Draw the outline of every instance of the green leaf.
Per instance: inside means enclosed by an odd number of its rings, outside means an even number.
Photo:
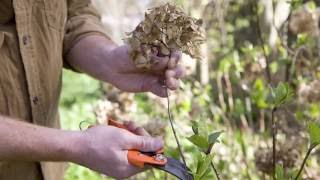
[[[266,88],[263,80],[259,78],[255,80],[252,91],[251,96],[251,98],[256,105],[260,108],[267,108],[268,106],[268,104],[266,102],[266,98],[268,94],[267,88]]]
[[[276,180],[284,180],[285,178],[284,173],[284,169],[282,165],[276,165]]]
[[[316,145],[320,144],[320,127],[317,123],[313,122],[310,122],[308,125],[308,132],[310,137],[311,145]]]
[[[187,139],[195,145],[200,148],[204,149],[208,149],[209,145],[209,143],[206,137],[198,135],[194,135],[188,138]]]
[[[192,121],[192,129],[195,135],[196,133],[196,136],[199,132],[199,123],[196,121]]]
[[[208,141],[210,145],[212,144],[216,144],[214,143],[219,142],[218,140],[219,136],[224,132],[222,131],[218,131],[220,132],[215,132],[211,134],[210,134],[208,139],[210,140]]]
[[[294,92],[287,83],[281,83],[283,82],[279,83],[277,87],[275,88],[271,88],[271,91],[268,97],[268,102],[274,107],[278,107],[284,104],[289,101],[290,101],[294,94]]]
[[[210,155],[206,155],[204,159],[204,161],[202,161],[202,163],[198,166],[196,174],[200,177],[200,179],[204,178],[204,176],[206,173],[209,167],[211,162],[212,162],[214,155],[215,154],[208,154]]]

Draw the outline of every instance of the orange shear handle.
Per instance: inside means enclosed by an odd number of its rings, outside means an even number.
[[[137,167],[143,168],[146,165],[144,164],[159,165],[164,165],[167,163],[167,159],[162,155],[163,153],[163,149],[161,149],[154,154],[156,155],[150,156],[148,155],[136,150],[128,150],[128,156],[127,154],[128,162],[131,164]],[[124,125],[114,120],[110,119],[108,121],[108,125],[116,127],[127,130],[130,132]]]

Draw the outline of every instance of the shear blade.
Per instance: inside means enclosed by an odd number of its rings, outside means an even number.
[[[190,169],[184,165],[184,164],[177,160],[172,158],[167,158],[167,163],[163,166],[153,166],[158,169],[166,172],[176,177],[181,180],[192,180],[194,179],[192,174],[190,174]]]

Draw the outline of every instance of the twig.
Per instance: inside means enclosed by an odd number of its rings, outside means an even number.
[[[301,176],[300,175],[302,172],[306,163],[306,162],[312,151],[317,145],[310,145],[310,146],[305,156],[301,165],[298,173],[295,178],[295,180],[299,180],[297,179]]]
[[[224,78],[226,85],[226,90],[228,97],[228,99],[229,109],[231,113],[234,109],[234,105],[233,96],[232,84],[230,80],[229,73],[227,72],[225,73],[223,73]]]
[[[212,168],[213,169],[216,176],[217,180],[220,180],[220,177],[218,172],[213,163],[213,162],[210,163]],[[213,144],[211,144],[208,148],[206,152],[206,155],[210,154],[213,147]]]
[[[173,122],[172,114],[170,108],[170,102],[168,89],[169,88],[165,87],[166,88],[167,102],[167,109],[168,115],[170,122],[171,128],[173,132],[175,139],[176,142],[180,153],[180,155],[182,159],[185,166],[186,168],[187,166],[186,161],[184,156],[183,153],[180,143],[178,138],[174,127]]]
[[[216,176],[217,180],[220,180],[220,177],[218,172],[213,163],[211,161],[211,165],[213,169]]]
[[[307,49],[306,46],[303,45],[301,46],[295,51],[292,62],[291,66],[289,70],[289,73],[288,82],[292,82],[291,81],[295,73],[296,69],[296,64],[297,64],[299,59],[298,58],[298,57],[302,51]]]
[[[262,32],[261,30],[259,16],[258,12],[258,8],[257,1],[255,0],[251,0],[250,6],[251,6],[252,13],[254,13],[255,17],[256,29],[258,36],[258,40],[259,38],[261,48],[263,52],[264,57],[266,61],[266,74],[267,80],[270,85],[271,82],[271,74],[269,64],[270,64],[270,60],[267,54],[266,50],[264,46],[265,44],[264,40],[262,36]]]
[[[220,72],[218,72],[216,80],[217,80],[218,96],[219,101],[221,109],[222,109],[221,114],[222,117],[224,121],[227,125],[229,128],[229,129],[233,130],[233,125],[229,118],[227,117],[225,113],[227,110],[227,106],[224,98],[222,82],[222,73]]]
[[[276,178],[276,170],[275,172],[276,166],[276,143],[277,127],[276,122],[274,117],[274,113],[275,113],[277,109],[275,108],[273,108],[272,111],[271,119],[272,123],[272,139],[273,147],[272,145],[273,152],[272,150],[273,156],[272,162],[273,168],[273,179],[275,180]]]

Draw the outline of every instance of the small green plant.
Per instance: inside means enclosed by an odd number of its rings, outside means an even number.
[[[288,177],[286,177],[285,170],[284,172],[284,167],[281,165],[276,164],[276,144],[277,126],[277,122],[274,117],[277,110],[279,108],[283,105],[291,100],[294,94],[292,89],[290,88],[288,84],[284,83],[279,83],[277,87],[273,88],[270,89],[270,94],[269,94],[267,102],[268,102],[272,112],[271,118],[272,122],[272,131],[273,153],[273,157],[272,161],[273,167],[273,179],[282,180],[287,179],[290,177],[292,177],[288,179],[294,179],[295,180],[301,179],[301,174],[303,170],[307,160],[309,157],[313,149],[315,149],[320,143],[320,125],[314,122],[312,122],[308,123],[308,131],[310,142],[308,150],[299,169],[299,171],[291,171],[293,172],[287,174]]]
[[[192,143],[199,149],[200,153],[197,163],[196,170],[191,173],[194,175],[195,180],[201,180],[207,177],[210,170],[209,168],[211,164],[211,166],[215,174],[217,179],[220,180],[220,178],[216,168],[215,167],[212,161],[214,154],[212,153],[212,149],[214,144],[219,142],[218,138],[219,138],[223,131],[221,131],[210,133],[208,131],[205,124],[201,123],[202,122],[193,121],[192,124],[192,129],[194,133],[195,134],[187,138],[191,143]]]
[[[277,138],[276,140],[277,132],[277,122],[275,119],[275,113],[279,107],[280,107],[291,100],[294,94],[294,92],[287,83],[283,83],[281,82],[274,88],[270,88],[270,92],[267,101],[269,104],[270,109],[271,107],[271,114],[272,128],[271,126],[272,132],[272,154],[273,175],[273,179],[277,179],[277,178],[278,173],[280,177],[280,167],[277,168],[276,163],[276,148]]]
[[[291,100],[294,94],[294,92],[290,86],[286,83],[282,83],[282,82],[278,84],[277,87],[273,88],[270,88],[270,92],[268,98],[269,105],[270,105],[272,109],[276,109],[283,105]]]

